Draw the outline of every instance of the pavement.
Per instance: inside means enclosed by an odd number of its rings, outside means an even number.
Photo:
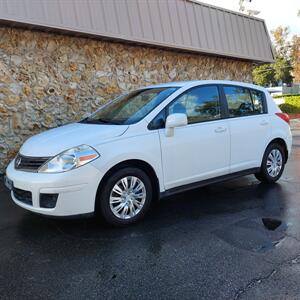
[[[293,133],[295,131],[300,131],[300,119],[298,118],[296,119],[291,119],[290,121],[290,125]]]
[[[85,299],[286,299],[300,299],[300,130],[293,128],[294,139],[292,155],[289,160],[282,178],[277,184],[267,185],[259,183],[253,176],[249,176],[184,193],[164,200],[154,207],[146,219],[136,225],[120,229],[111,228],[94,219],[66,220],[49,219],[26,211],[13,204],[5,187],[0,183],[0,299]]]

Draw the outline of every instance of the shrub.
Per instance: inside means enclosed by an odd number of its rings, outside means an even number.
[[[300,113],[300,95],[286,95],[288,96],[284,96],[285,103],[284,103],[280,105],[279,106],[282,111],[286,113]]]
[[[290,114],[293,113],[300,113],[300,108],[298,108],[290,104],[284,103],[282,104],[279,105],[279,106],[282,111],[282,112]]]
[[[283,95],[275,95],[271,97],[275,99],[276,98],[284,98],[282,97],[286,98],[287,97],[300,96],[300,94],[287,94]]]

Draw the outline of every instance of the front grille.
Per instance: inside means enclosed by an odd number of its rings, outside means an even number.
[[[25,156],[18,154],[15,160],[15,169],[20,170],[32,172],[36,172],[46,161],[50,159],[50,157],[31,157]]]
[[[24,203],[28,205],[32,205],[32,193],[29,191],[24,190],[13,187],[13,194],[15,198],[19,201]]]

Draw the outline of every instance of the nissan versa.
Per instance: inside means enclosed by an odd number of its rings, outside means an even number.
[[[33,212],[54,216],[69,216],[96,213],[109,223],[115,225],[125,225],[141,219],[149,209],[151,202],[163,196],[238,176],[253,174],[262,182],[272,183],[278,180],[282,174],[290,152],[292,140],[288,116],[281,112],[265,89],[256,85],[227,81],[189,81],[149,86],[120,96],[101,107],[94,113],[79,122],[52,129],[29,138],[22,146],[17,157],[7,166],[5,182],[10,189],[13,201],[18,205]]]

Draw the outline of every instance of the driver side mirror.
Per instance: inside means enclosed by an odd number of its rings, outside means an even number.
[[[169,137],[173,136],[174,134],[174,128],[179,127],[185,126],[188,124],[187,115],[183,113],[173,113],[168,116],[166,120],[165,131],[166,136]]]

